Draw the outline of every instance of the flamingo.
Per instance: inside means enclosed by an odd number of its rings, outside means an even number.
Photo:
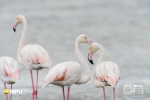
[[[19,82],[20,70],[18,66],[18,64],[16,60],[10,57],[7,57],[3,56],[5,57],[0,57],[0,78],[4,83],[4,89],[8,89],[6,88],[6,84],[10,84],[11,86],[11,91],[12,89],[12,84],[14,84],[18,82]],[[10,95],[10,100],[12,100],[12,92]],[[8,100],[8,96],[6,93],[6,100]]]
[[[96,65],[93,70],[91,76],[91,80],[93,84],[96,88],[103,88],[104,100],[106,100],[105,91],[105,86],[111,86],[113,87],[113,91],[114,99],[115,100],[115,87],[118,82],[120,78],[120,70],[117,64],[113,62],[110,61],[106,62],[102,61],[104,60],[104,55],[105,55],[104,51],[104,47],[101,44],[97,43],[92,43],[89,48],[88,59],[91,64],[93,64],[92,55],[99,49],[101,50],[101,54],[99,55],[101,55],[96,64]]]
[[[27,28],[27,23],[26,18],[22,15],[18,15],[13,25],[13,29],[15,33],[16,29],[16,28],[18,24],[23,23],[23,29],[22,36],[20,40],[19,47],[18,45],[18,50],[17,54],[18,62],[24,66],[28,69],[30,70],[31,79],[32,83],[32,100],[34,100],[34,96],[36,96],[36,100],[37,100],[38,88],[38,70],[45,68],[51,68],[51,60],[46,50],[42,47],[36,44],[28,45],[24,46],[24,42]],[[36,70],[36,87],[34,87],[34,82],[33,77],[32,70]]]
[[[63,97],[64,100],[65,100],[65,96],[64,87],[67,86],[68,88],[67,96],[67,100],[69,100],[69,98],[70,88],[72,84],[82,84],[86,83],[90,80],[91,72],[91,71],[88,65],[79,49],[79,43],[86,43],[91,44],[92,42],[87,36],[82,34],[83,35],[79,35],[76,40],[75,44],[75,48],[76,54],[81,63],[81,65],[77,62],[73,61],[69,61],[58,64],[51,68],[48,73],[45,79],[44,78],[43,88],[48,85],[50,84],[54,84],[54,85],[62,87]],[[84,70],[84,73],[86,74],[82,75],[82,66]]]

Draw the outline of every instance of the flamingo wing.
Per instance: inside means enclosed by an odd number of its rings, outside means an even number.
[[[56,83],[61,84],[65,84],[63,85],[68,84],[70,85],[74,83],[78,80],[79,76],[81,76],[81,70],[82,72],[80,64],[76,63],[78,62],[69,61],[71,62],[66,62],[58,64],[51,69],[50,70],[47,75],[45,79],[44,78],[44,82],[43,87],[47,86],[49,84],[54,83],[54,84]]]
[[[51,60],[48,53],[47,52],[44,48],[40,46],[35,44],[36,45],[28,45],[24,46],[21,50],[18,58],[19,62],[23,64],[23,65],[29,69],[33,69],[44,68],[50,68],[51,66]]]
[[[19,82],[20,68],[19,70],[18,64],[16,60],[10,57],[0,57],[0,76],[1,80],[5,83],[9,83],[7,84],[12,83],[14,83]]]
[[[96,68],[96,76],[98,79],[99,80],[103,82],[106,82],[108,85],[115,86],[119,80],[120,74],[119,66],[117,64],[113,62],[102,62],[98,64]]]

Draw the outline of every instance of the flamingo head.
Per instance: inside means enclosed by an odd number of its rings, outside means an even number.
[[[87,57],[90,63],[93,64],[93,62],[92,57],[95,52],[99,49],[99,44],[97,43],[93,43],[89,46],[89,50],[88,57]]]
[[[13,25],[13,27],[14,33],[16,30],[16,28],[18,24],[22,23],[22,19],[25,17],[22,15],[18,15],[20,16],[17,16],[15,21]]]
[[[83,34],[79,35],[77,39],[78,39],[80,43],[88,43],[90,46],[93,42],[87,37],[89,36]]]

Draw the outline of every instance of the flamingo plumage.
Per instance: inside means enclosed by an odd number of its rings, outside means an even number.
[[[51,60],[47,51],[42,47],[40,45],[34,44],[24,46],[25,37],[27,28],[27,23],[26,18],[22,15],[18,15],[13,25],[13,29],[15,33],[16,29],[16,28],[18,24],[23,23],[23,30],[22,34],[18,48],[17,56],[18,60],[18,62],[28,69],[30,70],[32,85],[33,92],[32,95],[32,100],[34,100],[34,96],[36,96],[36,100],[37,100],[38,86],[38,70],[45,68],[51,68]],[[36,81],[36,87],[34,87],[34,83],[33,78],[32,70],[37,70]]]
[[[68,87],[67,100],[69,100],[69,98],[70,88],[72,84],[82,84],[87,83],[90,79],[91,72],[89,67],[87,63],[84,58],[79,49],[79,43],[86,43],[90,44],[93,42],[85,35],[81,35],[77,37],[75,44],[75,48],[76,54],[81,63],[81,66],[78,62],[72,61],[65,62],[58,64],[50,69],[45,79],[44,78],[43,88],[48,85],[51,84],[52,84],[62,87],[63,93],[63,99],[65,100],[64,86],[67,86]],[[82,66],[83,68],[85,73],[83,76],[82,73]]]
[[[4,56],[5,57],[0,57],[0,78],[4,83],[4,89],[8,89],[6,88],[6,84],[10,84],[11,86],[11,91],[12,89],[12,84],[18,83],[19,81],[20,71],[17,61],[14,59],[13,58]],[[10,94],[10,100],[12,100],[12,94]],[[8,96],[6,93],[6,100],[8,100]]]
[[[101,51],[100,58],[98,60],[95,67],[94,68],[91,75],[91,80],[94,86],[98,88],[103,88],[104,98],[104,100],[106,100],[105,90],[105,86],[111,86],[113,87],[114,99],[114,100],[116,99],[115,94],[115,87],[117,84],[120,78],[120,71],[119,66],[115,63],[111,61],[106,62],[102,60],[104,60],[104,55],[105,55],[104,51],[104,47],[101,44],[97,43],[92,43],[89,48],[90,51],[88,55],[88,59],[91,63],[92,65],[93,63],[92,56],[99,48]]]

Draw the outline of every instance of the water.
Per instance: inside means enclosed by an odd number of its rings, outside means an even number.
[[[55,0],[47,0],[43,1],[39,0],[34,1],[24,0],[14,0],[12,1],[8,0],[0,1],[0,44],[1,45],[0,52],[1,50],[0,56],[10,56],[16,59],[17,49],[18,45],[21,35],[22,29],[22,25],[19,25],[15,34],[12,29],[12,25],[17,15],[21,14],[25,16],[28,22],[28,28],[26,40],[26,44],[38,44],[45,48],[48,52],[53,62],[52,65],[55,65],[61,62],[72,60],[77,62],[78,60],[75,54],[74,45],[76,37],[81,34],[85,34],[89,36],[93,41],[101,43],[104,47],[106,52],[105,61],[111,61],[115,62],[119,65],[121,72],[121,78],[116,88],[117,100],[142,100],[140,99],[149,100],[150,98],[150,82],[148,77],[150,74],[148,69],[150,65],[149,61],[150,57],[150,47],[149,45],[150,41],[149,37],[150,27],[150,14],[149,10],[150,8],[150,4],[149,0],[143,0],[145,1],[137,0],[126,0],[122,1],[118,0]],[[70,100],[98,100],[103,99],[102,88],[95,88],[90,81],[86,84],[82,85],[72,85],[71,90]],[[39,100],[62,100],[61,88],[51,85],[43,89],[42,88],[43,80],[47,74],[48,70],[44,69],[39,72]],[[21,71],[20,83],[14,85],[13,87],[16,89],[22,89],[31,90],[31,84],[29,71],[20,65]],[[123,93],[123,89],[124,85],[143,85],[144,94],[136,94],[132,93],[128,95]],[[13,95],[13,100],[18,100],[26,98],[26,100],[31,100],[31,93],[19,95]],[[112,88],[110,87],[106,87],[106,92],[107,100],[113,100]],[[81,50],[86,59],[88,51],[88,45],[80,44]],[[5,96],[3,93],[3,84],[4,83],[0,82],[0,99],[5,100]],[[98,51],[94,56],[94,61],[95,63],[99,56],[99,52]],[[92,71],[94,66],[89,64]]]

